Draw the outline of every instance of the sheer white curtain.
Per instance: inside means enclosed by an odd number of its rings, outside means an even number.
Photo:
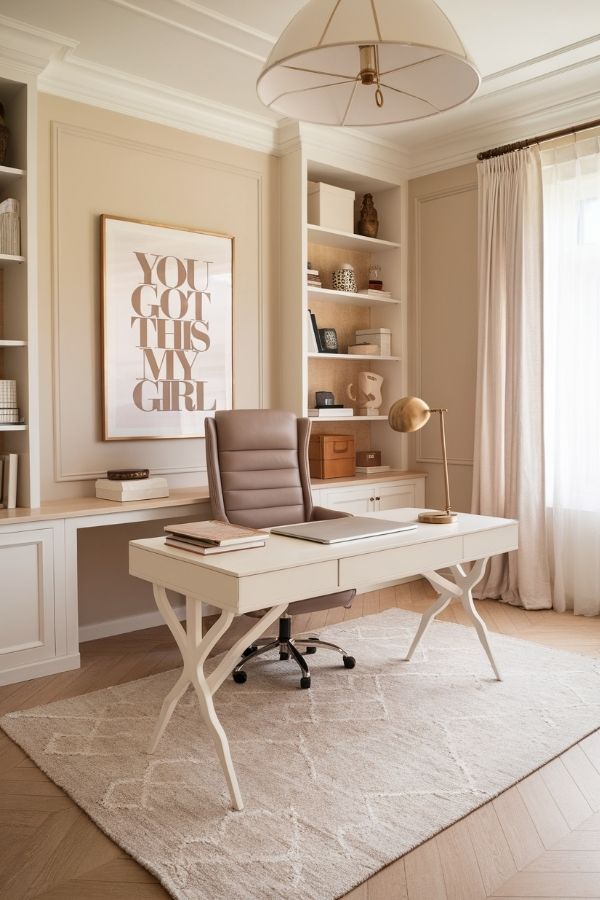
[[[544,206],[544,392],[547,508],[550,562],[552,568],[555,608],[585,615],[600,614],[600,138],[580,139],[566,146],[542,151],[542,166]]]
[[[521,522],[518,553],[493,558],[476,594],[532,609],[552,606],[546,544],[543,459],[542,262],[542,185],[539,150],[535,147],[486,160],[478,165],[479,195],[479,285],[478,367],[472,509],[475,513],[516,518]]]

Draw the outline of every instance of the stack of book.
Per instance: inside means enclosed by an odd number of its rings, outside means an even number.
[[[203,555],[207,555],[265,546],[269,533],[261,530],[235,525],[216,520],[204,521],[165,526],[166,537],[165,541],[166,545]]]
[[[0,253],[8,255],[14,255],[18,256],[20,253],[20,226],[19,203],[16,199],[5,199],[0,204]]]
[[[368,288],[366,293],[369,295],[378,297],[383,298],[391,298],[392,296],[391,291],[380,289]]]
[[[327,418],[350,417],[354,415],[354,409],[345,407],[341,405],[333,405],[328,407],[310,408],[308,410],[308,416],[316,418]]]
[[[322,282],[320,276],[319,270],[310,268],[307,268],[307,282],[309,287],[322,287]]]

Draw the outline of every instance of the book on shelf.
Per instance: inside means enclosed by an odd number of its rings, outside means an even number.
[[[307,274],[309,277],[312,276],[319,278],[320,274],[319,270],[311,268],[307,268]]]
[[[315,353],[319,352],[315,334],[313,327],[311,316],[311,311],[307,309],[307,347],[309,353]]]
[[[321,280],[317,279],[311,279],[309,278],[307,282],[308,287],[317,288],[321,288],[322,284]]]
[[[197,542],[169,536],[164,539],[166,545],[201,555],[212,555],[227,552],[236,552],[240,550],[262,547],[266,546],[266,539],[267,535],[265,533],[262,540],[256,540],[233,546],[229,545],[224,546],[218,545],[207,545]]]
[[[380,474],[391,471],[391,465],[380,465],[378,466],[356,466],[356,472],[360,474],[372,475],[376,474]]]
[[[13,453],[9,453],[0,455],[0,460],[2,464],[2,475],[0,483],[1,491],[1,498],[0,507],[7,509],[16,509],[17,489],[18,455]]]
[[[350,417],[354,415],[354,409],[345,407],[340,408],[330,407],[322,407],[316,408],[308,409],[308,416],[318,418]]]
[[[231,547],[242,546],[250,542],[260,540],[265,541],[268,537],[268,532],[248,527],[235,525],[217,520],[203,520],[205,521],[192,522],[165,526],[164,530],[169,537],[208,546]]]
[[[310,316],[314,334],[317,347],[317,352],[321,353],[324,352],[324,348],[322,342],[317,323],[314,313],[309,309],[309,314]]]
[[[375,289],[369,288],[366,292],[368,295],[377,297],[388,298],[392,298],[392,292],[390,291],[379,289]]]

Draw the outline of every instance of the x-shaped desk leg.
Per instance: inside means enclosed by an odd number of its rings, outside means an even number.
[[[175,639],[182,655],[183,671],[163,702],[147,752],[153,753],[159,742],[179,701],[191,683],[196,693],[202,717],[208,728],[223,770],[234,809],[243,810],[243,801],[233,764],[226,734],[214,708],[213,696],[239,660],[244,649],[260,636],[267,627],[285,612],[288,604],[281,604],[268,610],[225,654],[213,672],[207,676],[204,672],[204,664],[211,650],[230,626],[235,614],[224,610],[203,638],[202,631],[201,602],[192,597],[186,598],[186,630],[182,626],[172,608],[164,587],[154,584],[154,596],[159,610]]]
[[[433,570],[422,574],[441,595],[423,614],[416,634],[405,659],[410,660],[432,620],[439,614],[455,599],[460,599],[462,605],[474,626],[497,679],[503,680],[494,658],[490,645],[487,629],[483,620],[475,608],[472,593],[473,587],[480,581],[483,576],[487,562],[487,557],[476,561],[468,573],[459,565],[450,567],[454,579],[453,583]]]

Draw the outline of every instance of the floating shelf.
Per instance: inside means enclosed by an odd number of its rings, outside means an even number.
[[[306,355],[310,358],[348,360],[362,361],[367,360],[379,361],[396,362],[400,361],[400,357],[394,356],[385,356],[370,354],[355,354],[333,353],[315,353],[309,353]]]
[[[25,424],[0,424],[0,431],[25,431],[27,427]]]
[[[0,339],[0,348],[13,347],[22,347],[26,346],[26,342],[21,340]]]
[[[21,256],[17,256],[4,254],[0,254],[0,269],[4,268],[10,265],[19,264],[25,262],[25,257]]]
[[[356,250],[366,252],[375,252],[397,250],[401,245],[397,243],[329,229],[316,225],[307,225],[308,242],[351,250]]]
[[[6,166],[0,166],[0,187],[4,187],[21,178],[25,175],[25,170]]]
[[[321,299],[341,303],[345,305],[355,305],[368,306],[384,304],[391,305],[397,305],[401,304],[401,300],[384,297],[377,297],[372,295],[321,288],[315,288],[308,286],[308,295]]]

